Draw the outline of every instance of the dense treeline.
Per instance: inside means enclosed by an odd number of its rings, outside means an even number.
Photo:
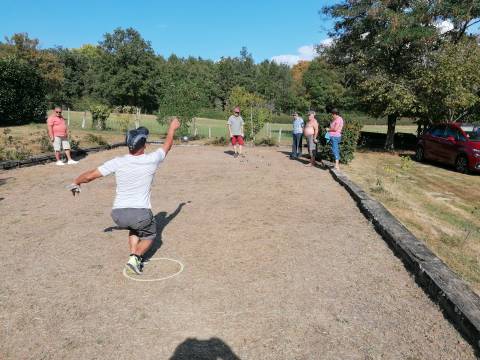
[[[301,62],[291,68],[268,60],[256,64],[246,48],[241,49],[239,56],[223,58],[216,62],[199,58],[180,58],[174,55],[166,59],[153,51],[151,44],[134,29],[118,29],[104,35],[97,45],[85,45],[78,49],[39,49],[37,39],[30,39],[27,34],[15,34],[0,45],[0,67],[5,73],[0,76],[0,89],[10,89],[0,102],[0,122],[19,123],[40,119],[47,105],[58,104],[78,110],[91,109],[98,106],[140,108],[142,112],[157,113],[160,117],[176,114],[188,121],[202,109],[228,111],[240,99],[264,118],[271,115],[311,109],[319,111],[333,105],[343,110],[364,111],[373,116],[389,119],[386,148],[392,149],[396,122],[400,118],[410,118],[419,124],[419,130],[432,122],[447,121],[480,121],[480,48],[474,25],[480,22],[480,0],[455,1],[451,0],[433,1],[343,1],[323,9],[323,13],[334,19],[331,46],[318,48],[318,57],[310,62]],[[35,101],[25,102],[26,95],[34,93]],[[18,69],[23,69],[29,76],[18,76]],[[10,109],[22,107],[23,111],[13,114]]]
[[[272,113],[287,113],[294,110],[304,111],[310,108],[324,108],[329,101],[334,100],[345,91],[341,84],[325,84],[325,89],[318,88],[315,82],[338,81],[338,75],[320,59],[309,73],[308,66],[303,66],[301,76],[294,76],[297,69],[266,60],[256,64],[246,48],[242,48],[238,57],[225,57],[216,62],[199,58],[180,58],[174,55],[166,59],[154,53],[150,44],[133,28],[124,29],[118,28],[111,33],[107,33],[97,45],[85,45],[77,49],[54,48],[50,49],[39,49],[39,40],[29,38],[27,34],[15,34],[0,45],[0,58],[3,64],[21,63],[23,67],[29,67],[41,75],[45,103],[61,105],[82,111],[98,104],[105,104],[112,108],[119,106],[131,106],[140,108],[142,112],[153,113],[167,109],[175,112],[175,106],[210,109],[228,111],[230,95],[235,87],[240,87],[245,91],[258,97],[263,106],[267,106]],[[29,116],[15,119],[3,116],[1,121],[31,121],[39,115],[38,109]],[[27,81],[17,83],[18,87],[30,87]]]

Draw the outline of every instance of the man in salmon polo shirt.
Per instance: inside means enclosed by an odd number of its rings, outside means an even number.
[[[56,165],[63,166],[64,162],[60,158],[60,152],[62,148],[65,152],[66,156],[68,160],[67,164],[77,164],[77,162],[71,158],[70,149],[70,144],[68,140],[68,131],[67,126],[64,119],[62,115],[62,111],[61,107],[55,107],[53,114],[47,119],[47,123],[48,133],[50,140],[52,141],[56,159]]]

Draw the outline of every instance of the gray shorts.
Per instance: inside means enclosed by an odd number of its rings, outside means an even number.
[[[155,239],[157,230],[155,217],[150,209],[142,208],[117,208],[119,209],[112,209],[111,216],[114,222],[121,228],[130,230],[130,234],[135,235],[142,239],[152,240]]]
[[[310,151],[316,150],[316,143],[314,141],[314,136],[312,135],[308,135],[310,136],[306,136],[307,140],[308,148]]]

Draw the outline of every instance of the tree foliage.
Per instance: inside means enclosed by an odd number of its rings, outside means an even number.
[[[388,116],[388,132],[385,147],[392,150],[396,120],[402,116],[418,117],[423,119],[445,115],[445,109],[431,112],[430,107],[437,108],[442,107],[441,103],[436,103],[438,92],[431,87],[435,84],[445,86],[446,92],[457,91],[452,87],[442,84],[440,77],[431,75],[442,68],[450,74],[446,78],[461,79],[458,68],[446,66],[445,61],[439,61],[444,47],[450,43],[458,43],[467,36],[466,30],[477,21],[480,14],[479,2],[475,0],[461,1],[409,1],[405,0],[385,1],[347,1],[324,8],[323,12],[336,20],[334,30],[331,34],[335,40],[330,48],[324,51],[330,63],[342,68],[357,97],[365,108],[374,116]],[[462,94],[452,96],[457,98],[452,102],[442,102],[446,106],[453,106],[448,112],[453,112],[474,102],[462,89],[458,88]],[[450,31],[442,32],[437,25],[442,21],[448,21],[454,25]],[[445,93],[442,100],[448,99]]]
[[[248,138],[254,140],[259,131],[261,130],[266,122],[271,122],[271,111],[268,107],[266,100],[256,94],[249,92],[245,89],[239,86],[235,86],[231,92],[227,104],[228,107],[233,109],[234,107],[239,106],[242,111],[244,121],[245,135]]]
[[[97,70],[100,76],[99,77],[96,89],[99,95],[113,105],[128,105],[137,106],[152,111],[156,109],[158,105],[157,102],[155,80],[158,75],[155,56],[152,48],[150,42],[144,40],[137,30],[131,28],[125,29],[117,28],[111,33],[104,34],[104,39],[100,42],[99,47],[102,51],[99,61]]]
[[[437,51],[431,54],[427,66],[417,68],[417,88],[418,100],[421,107],[419,116],[424,124],[440,121],[457,121],[474,120],[479,118],[478,108],[480,104],[480,47],[474,40],[464,40],[457,43],[446,43]]]
[[[1,126],[10,125],[18,125],[30,122],[38,122],[43,121],[46,113],[46,85],[44,79],[36,68],[30,64],[24,61],[14,57],[5,57],[0,59],[0,116]]]

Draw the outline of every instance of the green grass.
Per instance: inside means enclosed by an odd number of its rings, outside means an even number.
[[[382,203],[404,224],[435,253],[443,260],[458,274],[470,283],[476,291],[480,292],[480,176],[460,174],[451,169],[437,166],[429,163],[421,164],[404,158],[410,154],[400,154],[364,151],[356,153],[355,158],[349,165],[343,167],[343,171],[372,196]]]
[[[281,145],[289,145],[291,141],[291,118],[283,116],[275,117],[282,120],[289,119],[287,123],[272,123],[262,129],[256,136],[257,140],[271,137],[273,139]],[[211,138],[228,137],[228,131],[226,123],[227,119],[219,119],[199,117],[194,120],[198,135],[204,138],[208,138],[210,133]],[[119,135],[123,133],[123,129],[126,124],[128,128],[135,128],[135,115],[127,115],[111,114],[106,123],[108,132]],[[148,115],[142,114],[138,119],[138,125],[147,127],[153,135],[164,136],[167,130],[167,125],[163,125],[158,122],[155,115]],[[64,111],[64,117],[68,120],[70,117],[70,130],[82,129],[82,120],[85,113],[76,111]],[[370,123],[376,120],[364,114],[358,113],[344,115],[347,122],[349,118],[356,118],[362,122]],[[386,133],[387,129],[386,125],[364,125],[363,130],[382,133]],[[85,130],[99,134],[104,132],[92,128],[92,120],[90,112],[86,112]],[[397,125],[397,132],[416,133],[416,125]],[[223,113],[214,111],[211,115],[219,117]],[[194,134],[194,123],[192,122],[189,133]],[[279,133],[282,129],[282,135],[279,143]],[[245,114],[245,121],[249,120]]]

